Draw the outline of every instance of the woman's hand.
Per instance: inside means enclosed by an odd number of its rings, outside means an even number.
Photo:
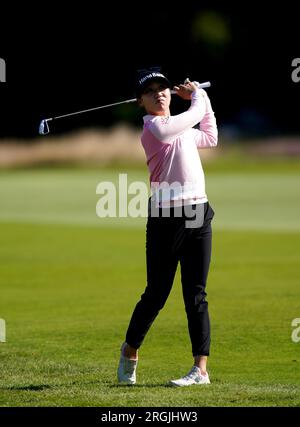
[[[178,96],[185,100],[191,100],[192,93],[197,89],[197,86],[192,82],[188,80],[183,84],[178,85],[180,86],[174,86],[173,90],[175,91]]]

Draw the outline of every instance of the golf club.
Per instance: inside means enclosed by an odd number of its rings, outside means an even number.
[[[102,106],[92,108],[79,111],[49,118],[41,120],[39,127],[39,134],[41,135],[45,135],[49,133],[50,131],[49,127],[48,122],[51,121],[67,117],[84,113],[96,110],[110,107],[123,104],[128,103],[136,102],[137,101],[136,97],[131,99],[126,100],[119,102],[113,103]],[[194,83],[200,88],[206,88],[211,86],[211,83],[209,81],[202,83],[200,83],[195,81],[192,83]],[[176,91],[172,90],[171,89],[171,94],[176,94]],[[185,83],[189,82],[189,81],[188,77],[184,82]]]

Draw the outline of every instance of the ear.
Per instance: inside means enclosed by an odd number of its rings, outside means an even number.
[[[139,107],[143,107],[144,105],[142,99],[143,98],[137,98],[137,102]]]

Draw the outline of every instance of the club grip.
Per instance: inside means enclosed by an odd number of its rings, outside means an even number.
[[[211,87],[211,83],[209,81],[201,83],[197,82],[198,81],[193,81],[194,84],[199,88],[204,88],[202,89],[206,88]],[[176,91],[175,90],[171,90],[171,94],[176,94]],[[188,79],[189,78],[185,79],[184,83],[186,83],[190,80]]]
[[[211,86],[211,83],[209,81],[201,83],[200,83],[196,81],[192,82],[195,83],[198,88],[206,88]]]

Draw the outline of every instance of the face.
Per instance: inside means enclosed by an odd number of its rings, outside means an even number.
[[[159,115],[163,116],[170,115],[170,111],[169,108],[171,99],[171,95],[170,90],[165,83],[158,81],[153,81],[146,87],[144,91],[139,100],[139,106],[144,107],[147,113],[153,115]]]

